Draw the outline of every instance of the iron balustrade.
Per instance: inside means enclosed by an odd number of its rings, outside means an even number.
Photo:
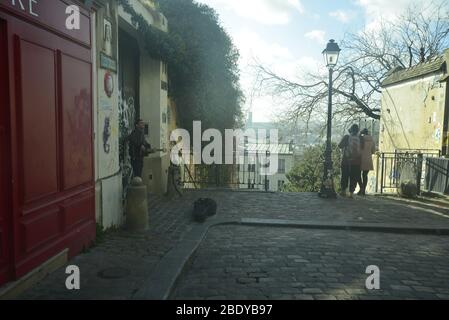
[[[427,159],[432,158],[437,158],[441,156],[441,150],[421,149],[399,149],[394,152],[383,152],[378,155],[377,162],[376,193],[380,192],[382,195],[385,191],[392,190],[397,190],[400,186],[401,180],[406,174],[416,183],[419,195],[421,188],[421,186],[425,184],[425,176]],[[410,171],[414,171],[411,174]]]
[[[269,166],[261,162],[257,154],[254,158],[246,153],[244,155],[244,163],[240,164],[188,164],[184,164],[181,171],[181,181],[184,188],[191,189],[223,188],[254,190],[269,191],[268,176],[262,172]],[[268,151],[264,153],[266,157],[270,156]],[[253,158],[253,162],[248,160]]]
[[[426,162],[425,186],[426,190],[430,192],[435,192],[445,194],[449,194],[449,158],[428,158]]]

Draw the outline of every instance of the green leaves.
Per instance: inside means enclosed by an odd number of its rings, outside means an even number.
[[[320,146],[314,146],[307,148],[301,157],[296,162],[293,169],[287,175],[289,183],[284,186],[284,191],[291,192],[317,192],[320,190],[324,169],[324,157],[325,145]],[[340,172],[341,152],[337,145],[333,143],[333,149],[332,153],[334,173],[334,185],[339,186]]]
[[[137,13],[129,4],[128,0],[119,0],[125,11],[131,15],[144,41],[146,49],[152,58],[164,61],[168,64],[169,86],[169,96],[176,101],[181,126],[188,130],[192,131],[192,121],[201,120],[204,128],[216,128],[222,130],[235,127],[242,117],[241,106],[243,99],[243,94],[240,88],[238,66],[239,55],[229,36],[220,25],[215,10],[205,5],[196,3],[191,0],[160,0],[158,4],[161,11],[167,18],[169,26],[169,33],[164,32],[147,24],[142,15]]]

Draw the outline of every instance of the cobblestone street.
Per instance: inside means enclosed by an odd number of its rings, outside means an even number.
[[[233,300],[250,299],[400,299],[449,299],[449,244],[446,237],[384,234],[379,233],[265,228],[266,227],[236,227],[220,226],[211,230],[184,275],[173,298],[178,299],[229,299]],[[375,265],[380,268],[381,280],[381,289],[372,291],[365,290],[365,281],[368,276],[365,272],[368,265]]]
[[[367,299],[376,298],[449,299],[449,246],[448,237],[443,235],[403,234],[341,230],[287,228],[260,226],[243,226],[231,225],[212,226],[185,268],[171,295],[170,299]],[[150,230],[142,235],[119,230],[107,233],[104,240],[95,247],[68,262],[81,268],[81,291],[68,291],[65,287],[65,268],[61,268],[22,295],[19,299],[131,299],[142,286],[156,286],[158,280],[148,283],[148,279],[157,279],[156,269],[166,255],[186,242],[185,235],[199,225],[191,220],[191,213],[194,200],[201,197],[210,197],[218,202],[218,214],[212,220],[232,221],[243,218],[276,219],[314,222],[319,225],[328,223],[378,225],[394,225],[449,229],[449,209],[443,205],[432,205],[371,197],[330,201],[320,199],[314,194],[265,193],[220,191],[186,191],[183,197],[172,199],[150,196]],[[367,265],[378,265],[381,271],[381,291],[365,291],[366,270]]]

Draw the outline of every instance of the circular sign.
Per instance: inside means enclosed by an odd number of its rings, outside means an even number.
[[[107,72],[105,75],[104,82],[104,88],[106,95],[110,98],[112,95],[114,91],[114,81],[113,77],[111,73]]]

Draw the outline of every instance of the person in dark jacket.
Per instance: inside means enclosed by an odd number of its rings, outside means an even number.
[[[359,126],[355,124],[349,129],[349,135],[345,135],[339,144],[339,148],[342,149],[341,178],[341,196],[346,196],[346,192],[349,184],[349,197],[353,198],[353,195],[358,183],[361,185],[361,164],[360,143],[360,139],[358,135],[359,131]]]
[[[376,145],[373,139],[369,133],[368,129],[364,129],[361,133],[360,139],[361,145],[361,167],[362,175],[359,195],[365,195],[368,182],[368,177],[369,171],[375,170],[374,169],[373,161],[372,157],[374,153],[375,155],[376,149]]]
[[[146,141],[144,129],[145,129],[145,125],[142,119],[136,120],[135,128],[128,138],[129,144],[129,151],[131,159],[131,163],[133,171],[135,177],[142,177],[143,164],[143,160],[147,151],[151,150],[151,145]]]

